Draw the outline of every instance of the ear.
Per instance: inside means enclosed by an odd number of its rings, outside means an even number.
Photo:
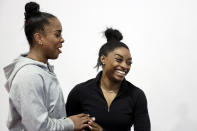
[[[106,60],[106,56],[102,55],[100,58],[100,60],[103,66],[104,64],[105,66]]]
[[[42,40],[42,35],[38,32],[37,32],[33,34],[34,39],[36,44],[38,44],[42,46],[43,45]]]

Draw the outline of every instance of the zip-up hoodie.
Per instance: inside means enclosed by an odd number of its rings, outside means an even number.
[[[74,124],[70,118],[66,118],[65,106],[65,102],[63,96],[63,94],[56,76],[53,71],[53,66],[36,61],[22,55],[19,57],[10,64],[4,68],[5,75],[7,79],[5,86],[9,94],[9,114],[7,124],[8,129],[11,131],[74,131]]]

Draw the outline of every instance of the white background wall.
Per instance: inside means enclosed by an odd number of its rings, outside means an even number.
[[[152,127],[152,131],[197,131],[197,78],[197,51],[197,0],[55,0],[40,0],[39,3],[42,11],[47,11],[57,16],[62,23],[63,29],[63,36],[65,40],[63,52],[57,61],[51,61],[55,66],[55,71],[58,77],[66,99],[69,92],[77,83],[87,80],[96,76],[96,69],[92,69],[96,65],[98,51],[101,45],[105,43],[102,32],[108,27],[113,27],[118,29],[122,32],[124,37],[123,41],[130,47],[133,63],[131,70],[127,77],[128,80],[145,91],[148,100],[148,104]],[[6,122],[8,111],[8,95],[4,87],[5,79],[2,68],[10,62],[20,54],[28,51],[28,45],[23,31],[24,15],[24,6],[27,0],[1,0],[0,5],[0,88],[0,131],[7,131]]]

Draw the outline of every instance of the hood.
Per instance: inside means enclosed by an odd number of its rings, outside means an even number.
[[[34,65],[38,66],[43,69],[49,72],[53,73],[53,66],[52,66],[47,63],[48,64],[41,63],[43,62],[36,61],[26,57],[26,55],[22,55],[20,56],[11,63],[10,64],[3,68],[5,75],[5,76],[7,80],[5,84],[5,87],[8,92],[10,91],[11,85],[14,78],[18,71],[22,68],[27,65]]]

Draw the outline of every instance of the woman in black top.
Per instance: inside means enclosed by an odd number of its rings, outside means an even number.
[[[128,46],[120,41],[123,39],[122,34],[117,30],[110,28],[105,31],[105,35],[107,39],[107,43],[106,43],[100,48],[97,66],[98,69],[101,65],[103,70],[99,72],[96,78],[92,79],[80,84],[73,88],[68,97],[66,105],[66,109],[68,116],[73,115],[81,113],[87,113],[96,118],[96,122],[106,131],[129,131],[134,123],[134,131],[150,131],[150,123],[148,111],[147,106],[147,101],[144,92],[140,89],[135,86],[125,79],[125,77],[129,71],[132,63],[132,60]]]

